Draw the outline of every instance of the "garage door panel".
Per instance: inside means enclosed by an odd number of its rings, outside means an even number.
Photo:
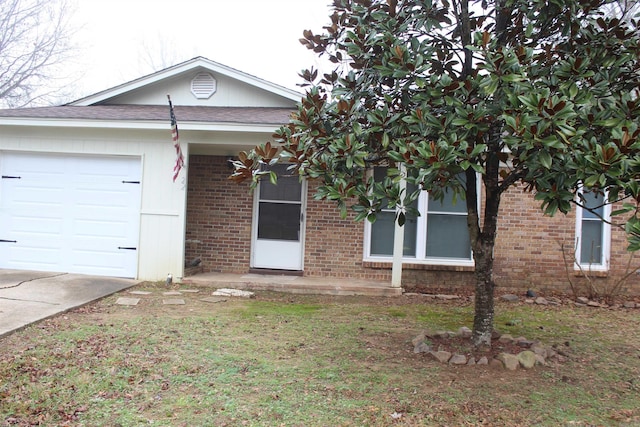
[[[141,191],[140,178],[141,166],[139,157],[106,157],[53,155],[29,153],[0,153],[0,169],[5,176],[20,177],[12,179],[3,179],[0,183],[0,239],[13,241],[17,243],[0,243],[0,268],[23,268],[126,277],[137,277],[137,251],[119,249],[119,247],[137,247]]]

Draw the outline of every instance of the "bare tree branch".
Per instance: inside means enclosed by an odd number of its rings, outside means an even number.
[[[0,0],[0,106],[14,108],[23,107],[27,105],[47,104],[66,88],[62,85],[56,85],[56,77],[65,61],[69,59],[75,51],[71,43],[71,39],[74,31],[68,22],[72,11],[67,0]]]

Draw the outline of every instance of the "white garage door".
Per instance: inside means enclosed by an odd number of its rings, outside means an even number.
[[[124,277],[136,277],[141,195],[141,159],[137,157],[98,157],[0,152],[0,169],[2,176],[0,183],[0,268],[23,269]]]

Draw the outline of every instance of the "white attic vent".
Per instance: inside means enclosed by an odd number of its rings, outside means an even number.
[[[191,82],[191,91],[196,98],[201,99],[207,99],[213,95],[216,91],[217,87],[217,82],[211,74],[203,72],[196,75]]]

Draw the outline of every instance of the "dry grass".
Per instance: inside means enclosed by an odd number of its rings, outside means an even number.
[[[483,367],[452,367],[438,364],[413,353],[411,341],[423,328],[452,329],[472,323],[471,305],[426,301],[414,296],[391,299],[307,296],[260,293],[256,299],[208,303],[200,301],[209,291],[181,296],[188,301],[184,306],[162,306],[162,287],[147,283],[138,288],[154,291],[134,307],[114,305],[118,295],[30,327],[0,341],[0,424],[9,425],[84,426],[107,425],[216,426],[332,426],[443,425],[543,426],[640,425],[640,336],[637,332],[639,311],[525,305],[499,303],[496,326],[506,332],[565,346],[571,357],[566,362],[528,371],[510,372]]]

